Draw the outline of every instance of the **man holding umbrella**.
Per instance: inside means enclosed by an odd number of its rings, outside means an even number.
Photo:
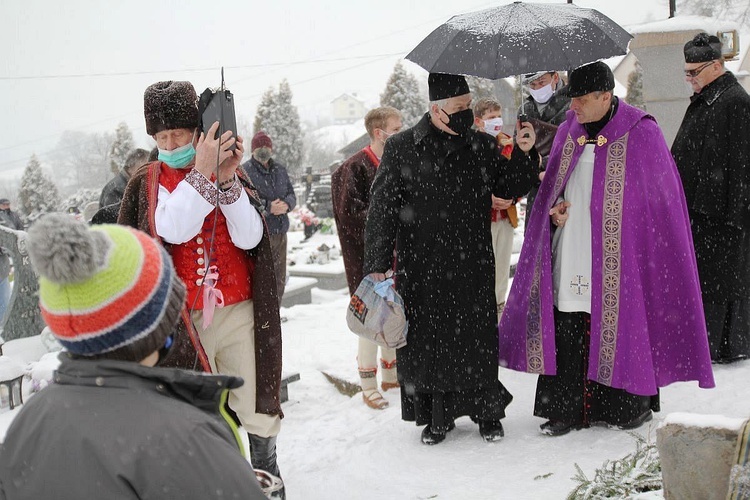
[[[443,441],[459,416],[469,416],[478,424],[481,436],[488,441],[498,441],[504,434],[501,422],[512,396],[498,380],[496,310],[493,285],[494,265],[488,216],[491,206],[491,194],[508,200],[528,192],[539,158],[533,146],[536,135],[527,122],[518,132],[517,143],[509,159],[502,157],[492,136],[473,130],[472,98],[465,77],[456,75],[433,73],[428,77],[430,108],[418,124],[390,138],[386,145],[372,188],[366,227],[364,272],[382,280],[386,271],[394,266],[394,251],[396,247],[397,289],[404,299],[409,327],[407,345],[397,351],[401,392],[402,418],[425,426],[421,439],[424,444],[436,444]]]
[[[676,381],[698,380],[700,387],[714,387],[697,272],[685,199],[676,167],[660,129],[652,117],[614,97],[614,76],[606,64],[598,62],[575,68],[564,92],[572,98],[567,120],[558,129],[528,229],[509,299],[500,324],[500,363],[510,368],[539,374],[534,414],[548,420],[540,426],[543,434],[557,436],[598,423],[622,429],[634,429],[652,418],[652,412],[659,409],[658,389]]]

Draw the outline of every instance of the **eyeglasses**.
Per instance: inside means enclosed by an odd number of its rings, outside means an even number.
[[[689,70],[684,70],[684,73],[686,77],[690,78],[694,78],[698,76],[703,70],[714,63],[714,61],[710,61],[696,68]]]

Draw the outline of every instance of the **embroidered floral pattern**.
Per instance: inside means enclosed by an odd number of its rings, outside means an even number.
[[[205,200],[212,204],[216,205],[216,198],[218,190],[215,184],[194,169],[193,169],[186,175],[185,179]]]
[[[542,374],[544,371],[544,360],[543,353],[540,292],[540,281],[541,259],[538,255],[530,290],[529,303],[529,307],[527,315],[526,350],[527,356],[527,372],[534,373]]]
[[[541,297],[540,293],[541,287],[540,281],[541,277],[542,258],[541,253],[537,256],[530,290],[526,332],[526,347],[527,369],[529,373],[544,374],[544,363],[542,333],[542,318]],[[563,147],[563,152],[558,173],[554,186],[555,200],[560,196],[564,180],[570,167],[575,146],[573,139],[569,134]]]
[[[240,197],[242,192],[242,188],[239,182],[235,180],[230,189],[226,191],[219,191],[219,203],[223,205],[228,205],[236,202]]]
[[[608,148],[607,165],[605,177],[604,209],[602,219],[602,254],[603,258],[602,273],[602,315],[600,347],[598,366],[597,381],[606,385],[611,385],[613,373],[618,328],[621,263],[621,240],[623,199],[624,193],[626,146],[628,135],[616,141]]]
[[[572,157],[575,145],[570,135],[569,134],[563,147],[563,152],[557,177],[555,183],[554,191],[556,200],[560,196],[563,184],[564,181],[572,161]]]

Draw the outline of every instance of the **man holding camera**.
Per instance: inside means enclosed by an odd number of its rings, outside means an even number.
[[[155,139],[159,152],[158,159],[136,173],[127,185],[118,222],[136,227],[159,239],[171,254],[178,276],[184,281],[188,291],[186,304],[175,340],[177,349],[164,359],[164,365],[194,368],[199,364],[204,371],[240,376],[246,381],[241,388],[231,391],[228,403],[249,435],[252,466],[279,476],[276,460],[276,437],[280,429],[281,331],[269,235],[261,214],[262,208],[250,182],[238,168],[244,152],[243,141],[229,130],[217,138],[218,122],[202,126],[195,88],[188,82],[165,81],[148,86],[144,95],[146,130]]]

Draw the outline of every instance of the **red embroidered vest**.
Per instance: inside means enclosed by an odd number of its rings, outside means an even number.
[[[210,265],[217,267],[219,276],[215,287],[222,292],[225,306],[240,302],[252,298],[252,278],[255,265],[254,258],[247,255],[246,251],[237,247],[232,243],[225,217],[221,211],[214,209],[205,219],[200,232],[188,242],[168,247],[177,273],[187,287],[187,305],[195,310],[203,310],[203,294],[200,286],[207,267],[206,260],[210,256]],[[160,166],[159,184],[171,193],[190,171],[190,169],[171,169],[163,163]],[[211,236],[214,226],[214,217],[217,218],[212,251],[211,248]]]

